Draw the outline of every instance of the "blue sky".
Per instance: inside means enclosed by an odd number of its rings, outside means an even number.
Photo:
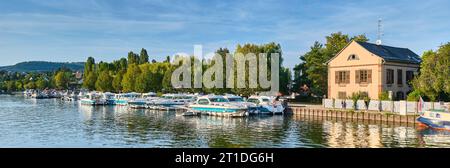
[[[225,1],[211,0],[207,1],[183,0],[178,1],[166,0],[16,0],[0,2],[0,66],[14,64],[22,61],[39,60],[64,62],[83,61],[89,56],[94,56],[96,60],[111,61],[125,56],[131,50],[139,52],[141,48],[146,48],[153,59],[161,60],[166,56],[182,52],[193,54],[193,45],[203,45],[204,53],[213,51],[220,47],[226,47],[233,51],[238,43],[266,43],[274,41],[281,44],[286,66],[291,67],[299,63],[298,57],[306,52],[315,41],[324,42],[324,36],[337,31],[352,35],[366,34],[373,43],[376,39],[378,18],[382,18],[384,30],[383,44],[409,48],[420,55],[426,50],[435,49],[440,45],[450,41],[450,2],[445,0],[416,1],[406,0],[391,1],[385,0],[355,1],[323,1],[315,0],[283,1],[271,0],[255,1],[229,0]]]

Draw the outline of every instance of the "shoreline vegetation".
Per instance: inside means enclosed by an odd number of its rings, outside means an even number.
[[[93,57],[89,57],[85,63],[82,75],[78,74],[74,71],[65,67],[60,68],[54,71],[19,73],[21,72],[0,71],[0,93],[9,93],[31,89],[41,90],[50,89],[66,90],[87,89],[93,91],[122,93],[127,92],[135,92],[144,93],[148,92],[165,93],[181,92],[222,94],[229,93],[238,95],[247,96],[260,92],[266,91],[259,86],[254,89],[250,88],[195,88],[175,89],[171,83],[172,72],[181,65],[172,65],[173,59],[168,55],[165,60],[159,62],[149,57],[146,49],[142,49],[139,54],[130,51],[126,57],[108,63],[101,61],[97,63]],[[284,95],[298,93],[296,101],[311,103],[319,103],[327,92],[327,67],[325,63],[335,55],[352,40],[366,42],[370,40],[363,34],[352,36],[338,32],[325,37],[325,43],[315,42],[307,52],[299,57],[299,63],[293,68],[293,72],[287,67],[280,66],[279,77],[280,92]],[[417,101],[421,96],[427,101],[450,101],[450,42],[442,44],[437,50],[430,50],[423,53],[419,73],[410,84],[413,89],[407,96],[407,101]],[[232,54],[228,48],[220,48],[215,51],[225,59],[226,54],[234,55],[238,53],[246,54],[251,53],[279,53],[281,66],[283,61],[281,45],[274,42],[264,44],[238,44]],[[191,62],[201,62],[203,71],[215,65],[215,62],[207,59],[200,60],[196,57],[190,56]],[[246,63],[245,72],[245,82],[248,86],[249,63]],[[380,101],[389,99],[386,92],[379,96]],[[347,99],[355,99],[364,100],[365,96],[352,96]],[[224,69],[223,86],[228,86]],[[237,73],[235,68],[233,73]],[[235,81],[237,75],[234,75]]]
[[[169,55],[164,61],[159,62],[154,59],[150,60],[149,56],[146,49],[142,48],[139,54],[130,51],[127,57],[116,60],[109,63],[101,61],[97,63],[93,57],[89,57],[85,64],[82,78],[76,78],[76,72],[63,67],[53,72],[38,73],[38,72],[23,73],[2,71],[0,75],[3,77],[0,89],[9,92],[20,91],[28,89],[45,90],[43,89],[74,90],[82,88],[92,91],[122,93],[131,92],[146,93],[148,92],[163,93],[184,92],[210,94],[223,94],[230,93],[247,96],[260,92],[266,91],[259,86],[253,89],[231,88],[207,88],[204,86],[201,88],[174,88],[171,82],[172,72],[182,64],[173,64]],[[237,45],[235,52],[244,54],[251,53],[259,54],[260,53],[278,53],[280,56],[280,65],[282,65],[282,51],[280,45],[273,42],[260,45],[252,44]],[[288,82],[291,81],[291,73],[289,68],[280,66],[279,76],[280,80],[280,92],[284,94],[288,94]],[[206,59],[200,60],[196,57],[190,55],[191,63],[201,62],[203,72],[216,64],[213,60]],[[223,59],[231,52],[226,48],[221,48],[216,51]],[[248,62],[245,69],[246,77],[246,83],[249,83],[248,75],[250,70]],[[223,86],[227,86],[225,71],[226,66],[223,66]],[[271,61],[267,61],[269,68]],[[234,75],[235,82],[238,75]],[[236,67],[233,73],[237,73]],[[268,70],[268,76],[270,76],[270,70]],[[191,78],[194,79],[194,72]],[[266,59],[270,59],[269,55]],[[182,56],[175,56],[175,58]]]

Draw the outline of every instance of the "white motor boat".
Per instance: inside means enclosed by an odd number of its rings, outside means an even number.
[[[250,114],[283,114],[284,110],[284,108],[280,101],[275,101],[274,99],[267,96],[252,96],[247,99],[248,104],[249,103],[252,103],[248,105],[248,106]]]
[[[154,99],[150,101],[147,102],[147,104],[150,108],[154,109],[167,110],[172,110],[176,109],[180,106],[186,106],[190,103],[194,102],[196,97],[195,95],[181,94],[164,94],[163,96],[158,99]]]
[[[132,93],[115,94],[115,99],[114,97],[113,104],[116,105],[123,106],[127,106],[129,101],[131,101],[140,97],[141,97],[141,94],[132,92]]]
[[[196,102],[188,106],[189,111],[195,112],[199,112],[203,114],[217,116],[237,117],[241,117],[248,116],[248,109],[246,106],[238,104],[230,103],[228,99],[222,96],[210,95],[206,96],[203,96],[198,98]]]
[[[86,94],[80,99],[80,103],[83,105],[89,105],[93,106],[106,105],[108,104],[107,100],[103,98],[102,94],[99,94],[95,92],[91,92],[91,93]]]

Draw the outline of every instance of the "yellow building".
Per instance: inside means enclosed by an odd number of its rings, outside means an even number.
[[[391,94],[394,99],[400,100],[405,99],[406,95],[411,91],[411,87],[409,83],[417,73],[420,65],[421,59],[417,54],[406,48],[401,48],[362,42],[352,41],[334,57],[327,62],[328,68],[328,98],[343,99],[350,97],[352,93],[360,91],[365,93],[372,99],[378,99],[380,94],[385,91]]]

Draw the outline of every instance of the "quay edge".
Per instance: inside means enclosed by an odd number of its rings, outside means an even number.
[[[382,123],[387,124],[417,124],[417,120],[418,115],[401,115],[392,113],[384,112],[373,112],[345,110],[313,108],[301,106],[288,106],[287,113],[295,116],[304,117],[316,118],[329,119],[338,119],[346,121],[370,121]]]

